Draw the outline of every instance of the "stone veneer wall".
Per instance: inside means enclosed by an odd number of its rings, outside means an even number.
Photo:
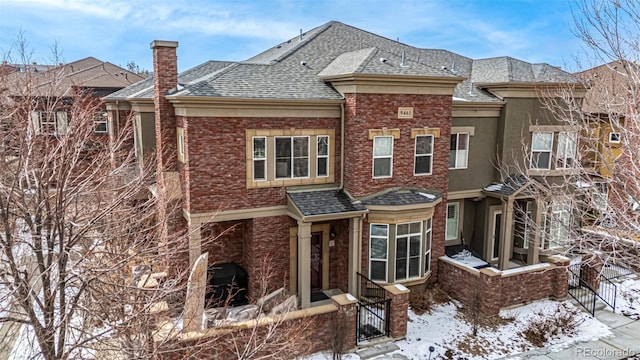
[[[480,301],[480,309],[484,314],[497,315],[501,308],[525,303],[545,298],[564,299],[568,294],[568,280],[567,267],[570,259],[558,256],[551,256],[548,266],[536,265],[504,272],[490,268],[486,268],[478,270],[466,267],[457,263],[446,257],[439,258],[440,271],[439,276],[439,282],[443,290],[455,298],[466,304],[471,304],[477,294]]]

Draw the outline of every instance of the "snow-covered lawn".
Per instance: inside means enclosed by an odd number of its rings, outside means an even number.
[[[562,302],[543,300],[500,312],[500,319],[489,320],[490,326],[479,326],[477,336],[473,336],[473,325],[463,316],[458,303],[452,302],[436,305],[430,313],[419,315],[410,310],[408,328],[406,339],[395,343],[400,349],[395,352],[411,359],[429,359],[429,347],[433,346],[435,350],[430,359],[494,359],[531,350],[535,348],[525,337],[524,332],[535,319],[552,319],[560,313],[574,313],[576,328],[565,334],[558,334],[547,340],[544,346],[558,351],[576,342],[595,340],[613,335],[608,327],[575,307],[568,301]],[[312,360],[331,359],[330,353],[318,353],[307,359]],[[343,360],[356,360],[359,356],[352,354],[343,356]]]
[[[640,280],[636,279],[627,279],[617,285],[617,295],[615,313],[624,315],[635,320],[640,320]]]

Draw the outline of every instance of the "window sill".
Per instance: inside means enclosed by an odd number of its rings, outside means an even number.
[[[410,279],[397,281],[389,283],[385,282],[380,282],[376,281],[377,284],[381,286],[400,284],[407,287],[412,286],[420,285],[426,283],[431,277],[432,272],[430,269],[424,276],[416,278],[412,278]]]

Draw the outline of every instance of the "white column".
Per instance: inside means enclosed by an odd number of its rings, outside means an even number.
[[[298,250],[297,256],[298,268],[298,296],[300,300],[301,308],[309,308],[310,306],[311,291],[310,284],[310,266],[311,248],[310,244],[311,240],[311,223],[306,223],[298,220],[297,248]]]
[[[189,261],[190,269],[201,254],[201,248],[202,244],[201,237],[201,223],[190,223],[189,226]]]
[[[362,218],[358,217],[350,218],[349,229],[349,251],[348,274],[348,292],[356,296],[359,296],[357,286],[357,272],[361,272],[361,246],[362,242],[361,240]]]

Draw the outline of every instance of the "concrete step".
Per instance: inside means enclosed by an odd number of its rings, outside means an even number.
[[[387,342],[388,343],[383,343],[371,346],[372,347],[367,347],[356,350],[356,354],[362,359],[370,359],[378,356],[383,355],[399,350],[399,348],[395,343]],[[398,359],[393,357],[389,357],[389,359]]]

